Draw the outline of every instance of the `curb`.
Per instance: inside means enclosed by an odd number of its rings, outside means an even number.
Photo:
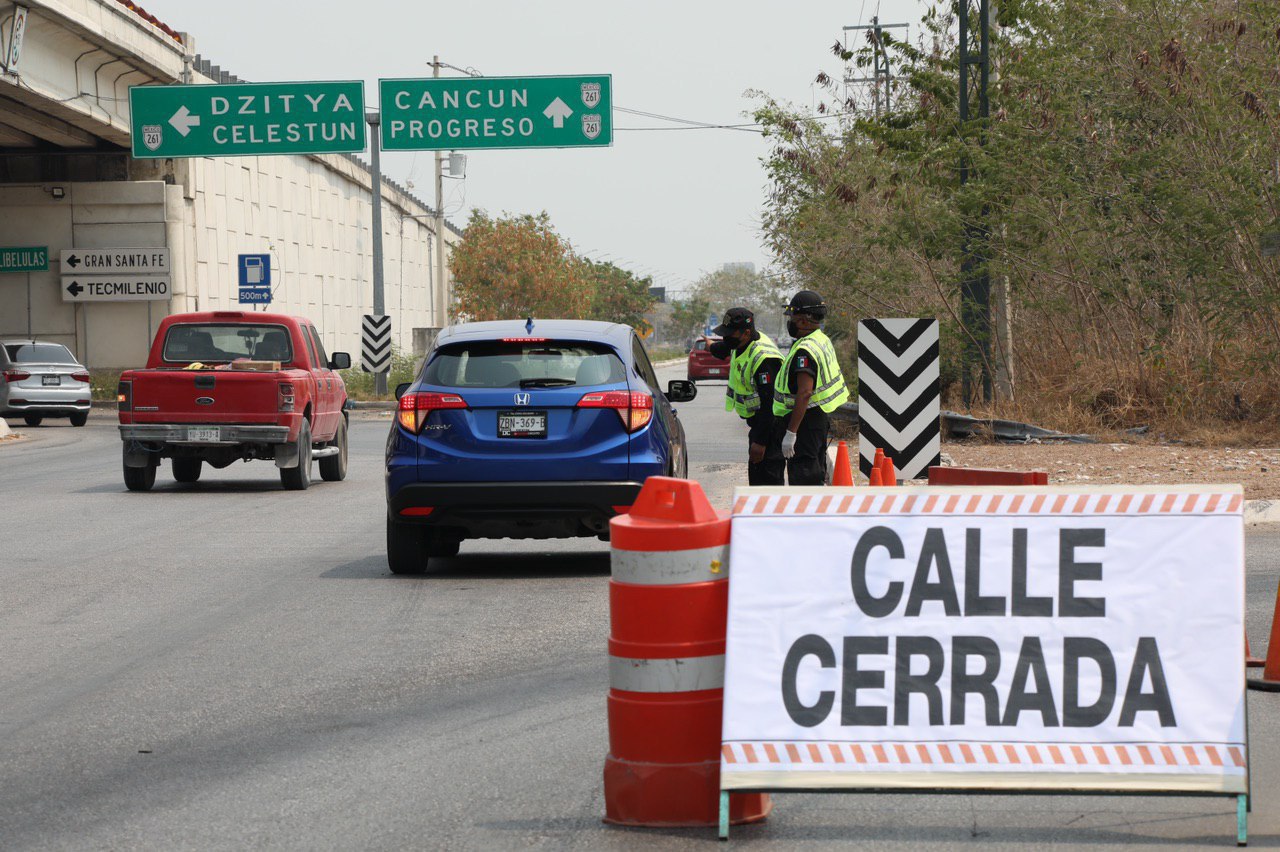
[[[655,368],[660,368],[674,366],[687,363],[687,355],[686,357],[671,359],[652,363]]]

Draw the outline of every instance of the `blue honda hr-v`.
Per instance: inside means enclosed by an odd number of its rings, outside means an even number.
[[[443,330],[414,382],[397,388],[398,410],[386,447],[387,549],[389,567],[395,574],[421,573],[431,556],[454,556],[466,538],[555,538],[593,535],[607,540],[610,518],[629,509],[647,476],[687,476],[687,452],[684,430],[670,403],[692,400],[697,392],[691,382],[671,381],[665,394],[640,339],[628,325],[578,320],[528,320],[460,324]]]

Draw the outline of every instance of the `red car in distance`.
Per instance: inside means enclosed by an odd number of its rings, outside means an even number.
[[[717,358],[709,351],[709,346],[722,340],[717,336],[702,336],[697,338],[689,352],[687,366],[687,378],[691,381],[710,379],[722,379],[727,381],[729,374],[729,360]]]

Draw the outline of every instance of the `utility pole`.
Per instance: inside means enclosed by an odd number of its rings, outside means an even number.
[[[976,367],[980,375],[983,402],[992,401],[991,348],[991,291],[987,252],[990,233],[986,220],[987,210],[984,203],[978,222],[965,222],[961,266],[961,319],[966,336],[962,361],[962,389],[965,405],[970,406],[974,400],[973,372]],[[959,0],[959,116],[962,134],[965,124],[970,120],[969,65],[979,65],[978,101],[978,119],[984,123],[989,119],[989,0],[978,0],[979,24],[979,51],[976,57],[970,55],[970,0]],[[966,186],[970,176],[969,157],[963,153],[959,173],[960,186]]]
[[[380,168],[380,115],[376,112],[368,112],[366,118],[370,128],[371,148],[372,241],[373,265],[373,314],[380,317],[385,314],[383,261],[382,216],[382,178]],[[375,373],[375,393],[380,396],[387,394],[387,372]]]
[[[445,219],[443,209],[443,151],[437,149],[434,153],[435,169],[435,202],[436,276],[438,295],[436,302],[438,315],[437,319],[442,329],[448,325],[448,289],[446,280],[447,268],[445,257],[445,240],[444,235]],[[433,59],[433,77],[440,77],[441,64],[439,56],[435,55]]]
[[[855,25],[842,27],[844,31],[870,31],[873,50],[873,77],[846,77],[844,83],[872,83],[876,118],[882,116],[880,90],[884,86],[884,113],[888,114],[890,107],[890,88],[892,77],[889,60],[882,36],[883,30],[896,29],[909,29],[909,23],[880,24],[877,17],[873,17],[869,25]]]

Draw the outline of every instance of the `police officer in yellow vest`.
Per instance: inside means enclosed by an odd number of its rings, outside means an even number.
[[[781,453],[782,428],[773,411],[774,388],[782,361],[782,354],[770,338],[755,328],[753,312],[743,307],[733,307],[726,312],[721,323],[713,332],[722,337],[730,356],[730,368],[725,407],[747,421],[749,428],[749,453],[748,476],[750,485],[783,485],[785,461]]]
[[[788,332],[795,340],[781,368],[774,395],[773,409],[786,425],[780,449],[786,461],[789,485],[824,485],[826,480],[826,452],[830,427],[830,414],[850,397],[831,341],[820,328],[826,316],[826,306],[817,292],[803,290],[794,295],[785,311],[788,321]]]

